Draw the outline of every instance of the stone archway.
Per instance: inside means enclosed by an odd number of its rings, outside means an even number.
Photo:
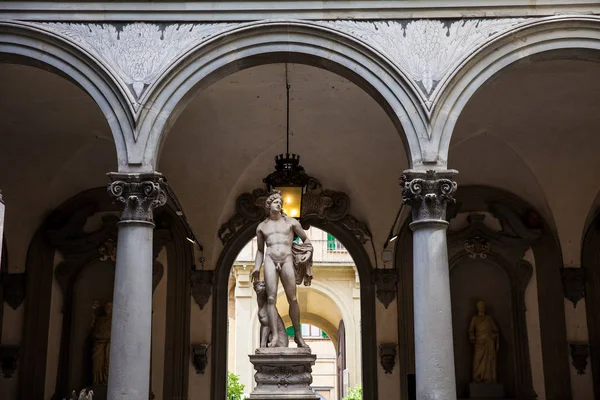
[[[26,265],[28,294],[25,301],[25,312],[22,347],[19,364],[19,398],[37,400],[48,398],[49,393],[45,393],[49,342],[48,335],[40,335],[40,332],[50,332],[51,300],[54,278],[58,281],[64,300],[59,354],[54,398],[65,398],[73,389],[80,390],[76,385],[85,385],[82,376],[86,366],[74,371],[72,359],[79,355],[72,343],[74,332],[74,312],[70,304],[76,282],[82,271],[104,258],[104,268],[113,268],[115,255],[106,244],[110,241],[116,246],[117,232],[116,226],[118,207],[112,204],[105,188],[95,188],[80,193],[67,200],[50,214],[35,234],[29,246]],[[185,398],[188,390],[190,294],[190,277],[194,262],[193,249],[186,239],[187,231],[173,209],[168,205],[155,212],[156,229],[154,235],[153,288],[163,277],[163,266],[156,259],[160,250],[166,247],[169,278],[167,282],[166,325],[163,392],[164,398]],[[98,214],[102,216],[101,228],[89,232],[84,228],[89,218]],[[54,268],[56,251],[63,255],[63,261]]]
[[[586,269],[577,271],[582,272],[586,275],[580,275],[579,279],[574,279],[575,284],[573,289],[577,291],[581,294],[583,287],[583,280],[585,280],[585,302],[587,317],[587,324],[589,339],[591,364],[593,376],[594,394],[597,399],[600,395],[600,290],[600,215],[596,215],[586,230],[582,245],[581,266]]]
[[[349,214],[350,198],[344,193],[322,188],[318,180],[311,178],[302,205],[301,222],[304,227],[313,226],[331,233],[345,246],[354,261],[359,274],[361,295],[361,325],[374,328],[362,330],[361,344],[362,352],[363,395],[365,400],[377,400],[377,357],[375,323],[375,293],[373,285],[373,271],[372,262],[364,246],[373,239],[367,226]],[[236,200],[236,214],[220,228],[218,234],[224,246],[216,266],[213,301],[212,350],[212,400],[225,399],[227,355],[227,336],[222,333],[227,332],[228,306],[228,283],[230,271],[240,251],[255,235],[256,227],[266,217],[264,205],[268,192],[262,187],[250,193],[244,193]]]
[[[142,107],[139,119],[139,139],[146,143],[144,162],[154,165],[158,163],[161,147],[176,119],[197,91],[237,71],[262,64],[285,63],[305,64],[325,69],[344,77],[360,87],[378,102],[391,119],[403,141],[411,167],[422,165],[422,142],[427,138],[425,113],[418,98],[403,73],[387,59],[363,42],[325,26],[305,21],[260,21],[229,27],[175,60],[159,81],[151,86],[142,101],[152,107]]]
[[[452,76],[444,83],[435,102],[431,118],[431,147],[437,149],[440,164],[446,165],[453,131],[464,108],[476,92],[499,72],[521,60],[549,52],[567,51],[571,49],[600,51],[600,18],[593,16],[560,16],[540,19],[526,20],[474,52],[460,68],[453,72]]]
[[[535,259],[539,308],[539,318],[546,398],[572,399],[563,291],[560,270],[563,266],[562,255],[553,223],[540,217],[539,238],[532,240],[531,245]],[[395,261],[400,271],[398,305],[398,326],[400,351],[399,364],[402,382],[405,383],[408,376],[414,373],[413,282],[413,260],[412,233],[409,227],[410,219],[403,224],[395,249]],[[514,194],[499,189],[481,186],[466,186],[456,192],[459,208],[448,210],[447,217],[450,221],[459,212],[488,212],[500,219],[509,218],[493,206],[499,204],[510,210],[510,215],[522,217],[527,213],[536,209]],[[403,388],[402,399],[408,399],[408,393]],[[517,349],[523,355],[524,349]],[[528,374],[525,369],[522,376]],[[522,316],[514,316],[516,320]]]
[[[96,103],[103,113],[112,132],[117,154],[117,164],[119,171],[128,171],[128,162],[133,161],[130,153],[135,142],[133,125],[134,118],[130,105],[116,81],[106,70],[99,61],[90,56],[75,45],[67,41],[30,24],[14,21],[1,21],[0,26],[0,61],[30,65],[51,71],[74,82],[88,94]]]

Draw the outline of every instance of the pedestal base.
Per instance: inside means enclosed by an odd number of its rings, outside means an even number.
[[[469,386],[469,394],[471,399],[500,399],[504,398],[504,391],[502,383],[471,383]]]
[[[255,378],[257,385],[250,395],[249,399],[254,400],[315,400],[319,399],[310,387],[312,380],[312,367],[315,363],[316,355],[312,355],[309,348],[261,348],[256,350],[255,354],[248,356],[256,371]]]

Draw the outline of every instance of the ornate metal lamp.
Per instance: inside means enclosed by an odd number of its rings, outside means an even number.
[[[263,179],[269,191],[276,190],[280,190],[284,201],[283,210],[289,217],[301,218],[302,197],[306,190],[309,178],[304,169],[300,164],[300,156],[296,154],[289,154],[289,126],[290,104],[290,98],[289,94],[290,86],[288,82],[288,68],[286,63],[286,96],[287,100],[286,113],[286,153],[275,156],[275,171]]]

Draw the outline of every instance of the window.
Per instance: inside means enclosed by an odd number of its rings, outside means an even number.
[[[327,250],[332,251],[332,250],[336,250],[336,245],[337,239],[332,235],[328,233],[327,234]]]
[[[326,333],[319,328],[315,326],[307,324],[301,324],[302,336],[306,338],[322,338],[327,339],[330,337]],[[286,327],[286,332],[289,337],[294,337],[294,330],[293,326]]]
[[[327,250],[330,251],[346,251],[345,247],[334,236],[328,233],[327,234]]]

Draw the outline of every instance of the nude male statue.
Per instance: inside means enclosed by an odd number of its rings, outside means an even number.
[[[267,313],[271,336],[267,347],[276,347],[279,342],[277,325],[278,321],[278,314],[276,306],[276,300],[279,280],[280,278],[289,304],[289,313],[295,332],[295,341],[298,347],[308,347],[302,337],[300,321],[300,312],[296,296],[296,284],[304,281],[304,285],[309,285],[312,278],[312,246],[306,234],[297,220],[286,216],[282,211],[283,199],[279,191],[275,191],[266,199],[267,218],[257,226],[257,251],[254,269],[251,274],[253,281],[258,281],[260,277],[260,270],[264,260],[264,276],[267,298]],[[302,240],[303,244],[298,246],[293,244],[294,234]],[[265,242],[267,249],[266,253],[264,250]]]

